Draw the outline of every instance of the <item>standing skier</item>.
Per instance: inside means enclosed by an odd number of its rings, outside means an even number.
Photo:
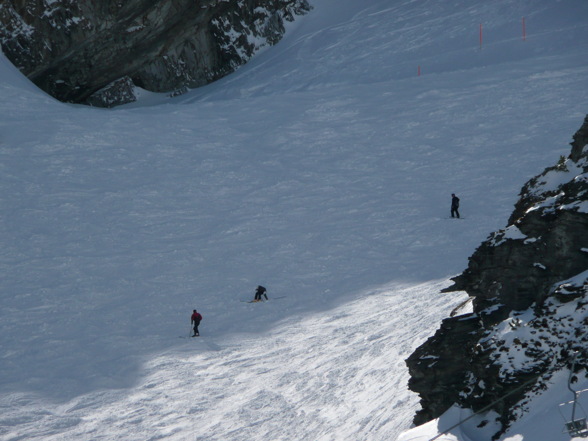
[[[454,194],[452,194],[451,209],[451,217],[453,218],[455,217],[460,218],[460,215],[458,210],[459,208],[459,198]]]
[[[267,292],[266,288],[260,285],[259,284],[256,289],[254,302],[255,301],[261,301],[262,299],[262,295],[264,296],[267,301],[268,299]]]
[[[202,319],[202,314],[198,313],[196,309],[194,309],[192,314],[191,317],[191,324],[193,325],[194,335],[192,335],[192,337],[199,336],[199,330],[198,328],[200,323]]]

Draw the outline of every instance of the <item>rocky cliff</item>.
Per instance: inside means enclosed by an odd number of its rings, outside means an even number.
[[[468,267],[446,291],[466,291],[472,299],[474,312],[444,320],[439,330],[407,359],[410,375],[409,388],[420,395],[422,408],[413,421],[418,425],[437,417],[454,404],[477,411],[489,405],[499,414],[503,430],[525,409],[526,397],[543,389],[554,372],[571,366],[571,354],[577,354],[577,370],[588,368],[588,151],[588,115],[579,131],[574,135],[571,154],[525,184],[506,228],[490,235],[470,257]]]
[[[134,100],[133,87],[137,86],[155,92],[180,93],[188,88],[198,87],[222,77],[247,61],[260,47],[277,43],[284,34],[284,20],[293,21],[295,16],[306,12],[311,8],[305,0],[8,0],[0,3],[0,42],[4,53],[18,68],[43,90],[62,101],[109,106]]]

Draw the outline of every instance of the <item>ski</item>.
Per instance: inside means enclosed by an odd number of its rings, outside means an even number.
[[[272,300],[282,299],[286,297],[287,296],[279,296],[277,297],[271,297],[267,299],[261,300],[240,300],[240,302],[245,303],[261,303],[266,302]]]

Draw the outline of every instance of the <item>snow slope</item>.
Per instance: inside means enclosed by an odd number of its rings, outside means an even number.
[[[408,427],[419,400],[405,388],[408,377],[403,361],[465,297],[438,293],[467,263],[467,258],[488,233],[504,225],[523,183],[570,152],[568,144],[587,111],[588,4],[581,0],[499,0],[491,2],[452,1],[321,0],[311,13],[293,24],[284,40],[226,79],[173,100],[149,94],[140,103],[107,111],[59,103],[34,88],[2,57],[0,63],[0,271],[2,278],[0,321],[0,439],[55,440],[373,440],[394,439]],[[204,314],[200,339],[186,339],[193,307]],[[448,220],[451,192],[461,197],[463,220]],[[261,283],[275,299],[263,304],[245,303]],[[530,439],[522,422],[511,439]],[[521,17],[526,17],[527,41],[522,41]],[[485,34],[480,48],[479,23]]]

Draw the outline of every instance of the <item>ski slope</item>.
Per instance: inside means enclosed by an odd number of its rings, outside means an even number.
[[[403,361],[466,296],[438,292],[467,266],[467,258],[488,233],[504,226],[524,182],[569,153],[569,143],[588,110],[588,3],[582,0],[498,0],[490,2],[452,1],[320,0],[311,13],[292,23],[285,38],[226,79],[174,99],[146,92],[138,103],[110,110],[58,103],[38,90],[0,57],[0,299],[0,440],[308,440],[323,441],[395,439],[410,426],[419,399],[405,387],[409,377]],[[551,441],[567,440],[555,406],[571,397],[560,381],[537,409],[515,426],[502,440],[527,440],[540,433]],[[204,316],[199,339],[188,338],[190,313],[196,307]],[[248,304],[258,283],[268,287],[269,303]],[[451,192],[460,196],[463,220],[449,219]],[[463,441],[485,439],[473,429],[440,439]],[[428,439],[431,428],[402,439]],[[526,40],[522,38],[521,17],[526,23]]]

